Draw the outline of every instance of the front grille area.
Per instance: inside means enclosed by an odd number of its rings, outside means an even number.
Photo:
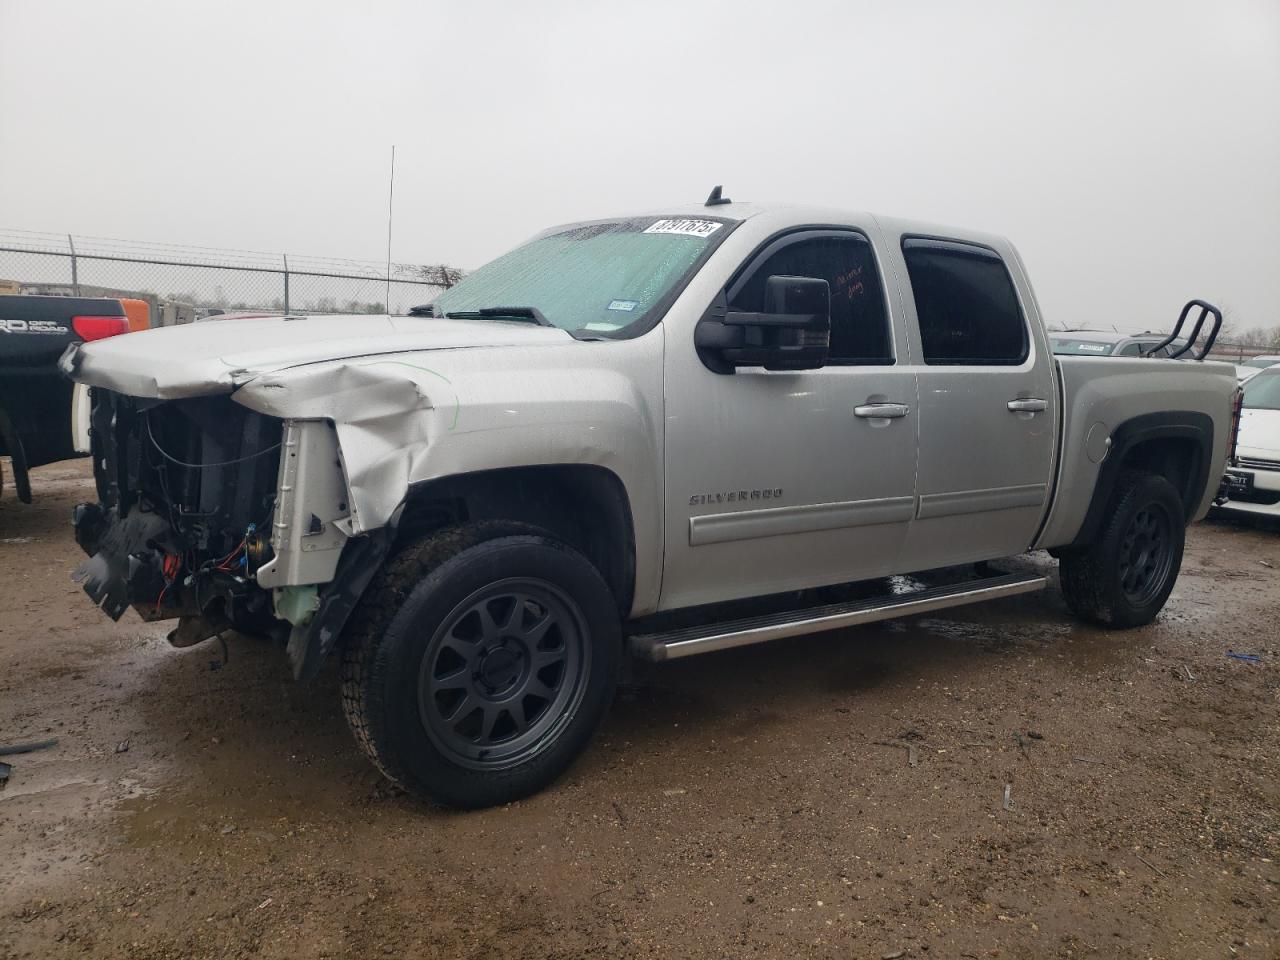
[[[281,421],[250,411],[224,396],[187,399],[160,403],[127,397],[96,387],[93,398],[93,451],[99,498],[104,509],[117,508],[121,518],[134,510],[153,512],[167,519],[176,537],[193,557],[226,555],[242,541],[250,524],[264,529],[274,502],[282,428]]]
[[[78,505],[75,514],[76,541],[90,557],[75,573],[90,598],[115,620],[131,605],[146,620],[185,618],[173,636],[184,646],[229,627],[267,634],[277,626],[268,593],[252,582],[253,572],[270,557],[265,533],[270,529],[281,449],[282,422],[245,409],[224,396],[165,401],[135,398],[96,388],[92,391],[91,440],[99,502]]]
[[[1275,460],[1256,458],[1237,457],[1237,464],[1239,467],[1257,470],[1272,471],[1280,471],[1280,460]]]

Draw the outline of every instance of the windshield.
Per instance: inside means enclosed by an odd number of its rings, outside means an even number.
[[[1280,371],[1272,371],[1268,370],[1256,375],[1245,382],[1243,389],[1243,406],[1248,409],[1280,410]]]
[[[1245,362],[1241,365],[1256,368],[1267,368],[1280,362],[1275,356],[1259,356]]]
[[[1054,337],[1051,342],[1054,354],[1079,355],[1109,355],[1114,347],[1113,343],[1062,337]]]
[[[723,220],[645,217],[558,228],[505,254],[472,273],[434,300],[435,316],[462,314],[474,318],[477,311],[486,310],[488,318],[499,320],[527,319],[529,314],[509,314],[493,309],[517,307],[538,312],[547,323],[581,336],[611,336],[637,325],[678,291],[682,281],[729,230]]]

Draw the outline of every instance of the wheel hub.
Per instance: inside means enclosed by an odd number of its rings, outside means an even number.
[[[523,678],[529,658],[521,643],[504,636],[498,643],[490,645],[481,652],[475,678],[481,690],[491,696],[501,696],[508,693],[518,686]]]

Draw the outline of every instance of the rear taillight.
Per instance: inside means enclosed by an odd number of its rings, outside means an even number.
[[[72,320],[72,325],[75,332],[82,340],[87,342],[105,338],[129,332],[129,322],[126,316],[74,316]]]
[[[1234,394],[1232,404],[1232,413],[1230,427],[1230,442],[1228,458],[1228,463],[1234,464],[1236,456],[1238,437],[1243,401],[1243,391],[1242,387],[1237,387]]]

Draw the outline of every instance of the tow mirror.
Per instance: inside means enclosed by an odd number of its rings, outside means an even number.
[[[759,366],[769,370],[800,370],[821,368],[827,361],[830,336],[830,290],[827,281],[815,278],[788,276],[769,276],[765,283],[763,312],[732,311],[728,308],[726,295],[721,292],[695,328],[695,347],[704,364],[716,373],[731,373],[738,366]]]

